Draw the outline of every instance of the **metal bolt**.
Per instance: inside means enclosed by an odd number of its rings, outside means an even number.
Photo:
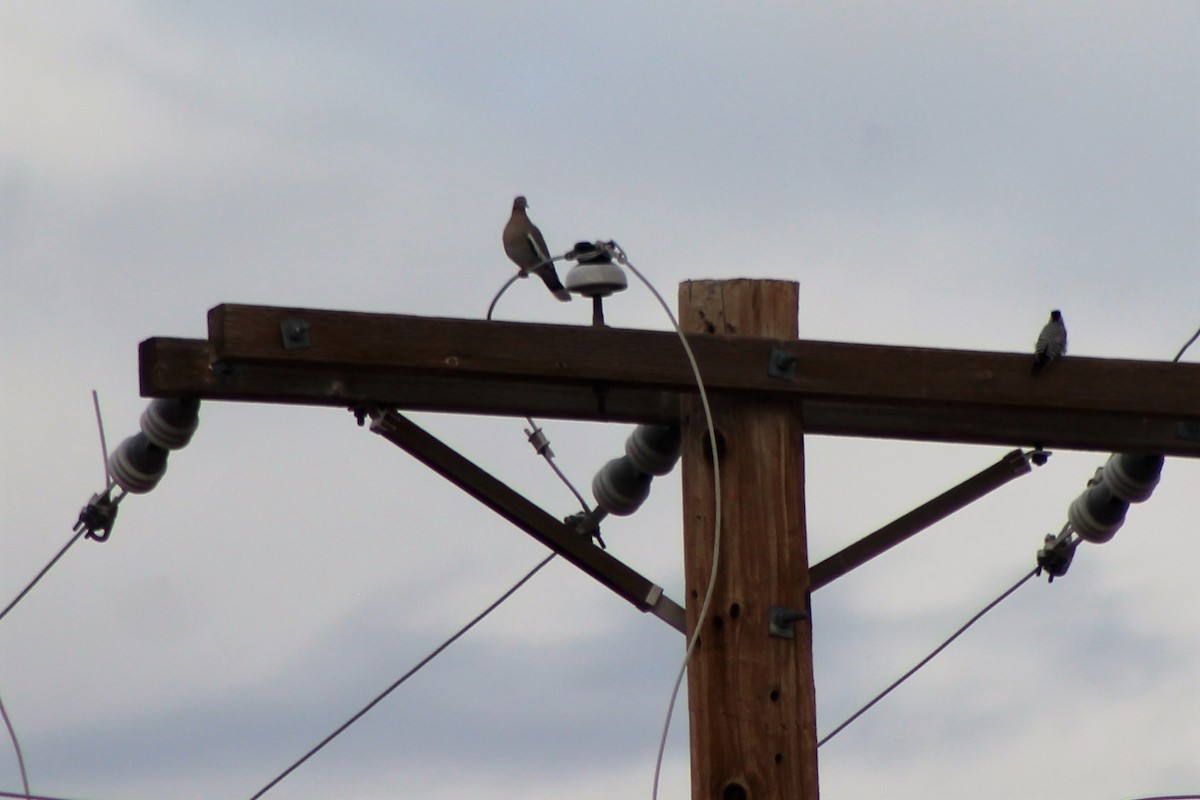
[[[768,614],[768,631],[770,635],[782,638],[795,639],[794,623],[799,620],[808,619],[810,615],[807,611],[796,610],[778,606],[770,606]]]
[[[283,319],[280,324],[283,345],[285,349],[298,349],[310,346],[310,328],[306,320],[300,319]]]

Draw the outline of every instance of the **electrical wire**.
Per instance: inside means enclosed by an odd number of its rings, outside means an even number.
[[[32,580],[0,613],[0,621],[15,607],[68,550],[84,533],[86,529],[80,529],[63,547],[38,573]]]
[[[502,295],[507,291],[516,280],[527,277],[537,269],[547,264],[550,264],[567,259],[570,255],[564,252],[564,254],[545,260],[528,269],[520,269],[512,276],[505,283],[496,294],[489,305],[486,317],[487,320],[491,320],[495,308]]]
[[[1039,567],[1023,577],[1013,586],[973,617],[924,659],[894,682],[818,742],[818,748],[831,739],[928,663],[989,611],[1014,592],[1022,585],[1039,572]],[[1174,357],[1173,362],[1178,362],[1187,350],[1200,336],[1199,328]],[[1183,800],[1187,798],[1200,798],[1200,795],[1180,795],[1149,798],[1141,798],[1137,800]],[[1059,535],[1059,539],[1070,535],[1071,530],[1069,522]]]
[[[66,544],[37,574],[33,579],[0,613],[1,621],[28,593],[80,537],[87,529],[81,528]],[[22,781],[25,797],[31,796],[27,772],[18,736],[5,707],[2,697],[0,697],[0,713],[13,745]],[[98,394],[94,388],[91,394],[99,433],[103,462],[106,487],[105,494],[114,486],[109,470],[107,445]]]
[[[30,788],[26,768],[17,734],[8,714],[2,699],[0,697],[0,712],[13,744],[25,794],[27,797],[30,793]]]
[[[17,604],[41,579],[48,571],[84,533],[85,529],[80,529],[66,544],[38,573],[33,579],[0,613],[1,621]],[[106,485],[105,492],[109,491],[114,485],[108,468],[108,452],[97,390],[92,390],[92,398],[99,432],[101,449],[104,462],[104,470]]]
[[[1173,362],[1179,362],[1183,355],[1198,338],[1200,338],[1200,329],[1198,329],[1194,335],[1187,341],[1173,359]]]
[[[519,271],[508,279],[494,297],[490,304],[487,312],[486,319],[490,321],[495,308],[502,295],[506,292],[517,279],[524,277],[523,273]]]
[[[538,451],[563,484],[567,487],[576,498],[585,513],[590,514],[591,510],[584,497],[554,461],[554,457],[547,439],[546,446]],[[532,443],[535,434],[540,433],[542,429],[529,415],[525,417],[531,429],[526,432]]]
[[[1186,794],[1182,795],[1165,795],[1135,798],[1132,800],[1200,800],[1200,794]],[[1186,352],[1200,337],[1200,329],[1199,328],[1181,348],[1172,360],[1173,363],[1178,363]]]
[[[718,573],[721,536],[721,519],[722,515],[720,469],[715,425],[705,386],[694,354],[674,314],[662,296],[649,280],[630,262],[622,248],[615,242],[597,243],[621,264],[628,268],[647,288],[662,307],[680,340],[692,370],[706,421],[713,464],[714,502],[714,527],[712,551],[712,564],[708,582],[697,620],[672,688],[656,758],[651,800],[657,800],[664,754],[672,716],[684,675],[692,657],[709,610]]]
[[[552,560],[556,557],[557,553],[552,553],[540,562],[498,598],[420,661],[408,671],[336,729],[252,796],[249,800],[256,800],[261,797],[367,713],[391,693],[419,671],[503,603]]]
[[[104,473],[105,477],[106,487],[105,491],[111,489],[114,484],[111,475],[109,464],[109,456],[99,400],[98,393],[94,388],[92,394],[93,402],[97,423],[103,460]]]
[[[721,491],[719,458],[715,426],[704,383],[695,356],[674,314],[658,290],[628,259],[622,248],[615,242],[599,242],[599,246],[633,273],[646,287],[664,310],[680,340],[692,370],[705,416],[713,462],[714,486],[714,526],[712,567],[695,628],[689,641],[672,688],[657,752],[651,800],[657,800],[664,754],[672,716],[684,675],[693,654],[710,607],[718,574],[721,533]],[[591,513],[588,504],[554,462],[547,447],[542,453],[549,465],[577,498],[586,513]],[[486,314],[490,321],[497,302],[517,278],[526,275],[522,272],[507,281],[493,299]],[[539,428],[531,417],[526,417],[531,427],[530,435]],[[547,264],[563,259],[566,255],[548,259]]]
[[[19,800],[70,800],[66,798],[38,795],[32,795],[27,792],[23,793],[17,793],[4,791],[0,791],[0,798],[16,798]]]
[[[1037,574],[1040,569],[1034,569],[1023,577],[969,620],[933,651],[902,676],[891,684],[827,735],[817,742],[818,748],[835,736],[927,664],[987,613]]]
[[[558,477],[577,499],[585,513],[590,513],[591,509],[582,495],[553,460],[553,456],[548,447],[539,452]],[[518,278],[527,277],[528,271],[519,271],[509,278],[496,294],[489,305],[486,316],[487,321],[491,321],[496,306],[501,297]],[[526,433],[531,437],[541,429],[531,416],[525,417],[532,429]],[[566,253],[541,263],[552,263],[567,258]]]

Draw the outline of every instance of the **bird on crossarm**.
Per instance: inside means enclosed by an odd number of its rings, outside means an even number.
[[[518,196],[513,200],[512,213],[503,231],[503,243],[506,254],[520,269],[522,278],[532,273],[540,277],[555,297],[562,301],[570,301],[571,297],[558,278],[549,249],[541,232],[530,220],[527,213],[528,203],[524,196]]]
[[[1035,346],[1035,356],[1031,371],[1032,376],[1037,376],[1048,364],[1064,355],[1067,351],[1067,333],[1061,312],[1057,310],[1053,310],[1048,321],[1039,334]]]

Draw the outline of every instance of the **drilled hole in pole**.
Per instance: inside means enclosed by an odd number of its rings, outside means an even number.
[[[746,787],[737,781],[732,781],[723,788],[721,796],[721,800],[749,800],[749,793]]]

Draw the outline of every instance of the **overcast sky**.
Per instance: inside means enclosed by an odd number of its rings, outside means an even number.
[[[1200,323],[1200,5],[1188,3],[609,3],[589,12],[560,3],[8,2],[0,4],[0,399],[0,600],[6,605],[69,538],[78,510],[104,482],[90,390],[99,390],[111,447],[138,430],[137,342],[153,336],[205,337],[205,311],[222,301],[477,318],[512,270],[499,244],[513,195],[523,193],[555,253],[582,239],[614,239],[669,299],[683,279],[770,277],[800,281],[802,338],[1029,353],[1050,308],[1063,309],[1074,355],[1169,360]],[[125,502],[109,542],[80,541],[0,625],[0,691],[23,743],[33,792],[94,800],[249,797],[539,562],[545,550],[339,410],[209,402],[192,445],[173,455],[161,486]],[[1156,493],[1106,546],[1085,545],[1062,581],[1028,583],[917,676],[819,751],[823,798],[1124,798],[1200,791],[1200,466],[1172,458]],[[683,638],[563,563],[552,563],[508,603],[270,793],[268,798],[649,798],[655,752]],[[1044,466],[813,596],[818,732],[830,730],[1032,567],[1036,549],[1107,454],[1059,452]],[[820,559],[999,459],[1009,449],[808,437],[809,551]],[[557,516],[572,512],[575,501],[523,439],[523,420],[419,414],[416,419]],[[682,599],[680,485],[677,473],[658,480],[642,511],[604,526],[610,551]],[[621,449],[628,425],[546,423],[560,466],[580,486]],[[588,325],[587,303],[557,304],[537,281],[521,281],[501,300],[498,318]],[[611,325],[664,330],[670,325],[646,290],[634,281],[606,306]],[[687,716],[677,712],[667,755],[662,797],[688,797]],[[15,756],[0,742],[0,791],[21,789]]]

